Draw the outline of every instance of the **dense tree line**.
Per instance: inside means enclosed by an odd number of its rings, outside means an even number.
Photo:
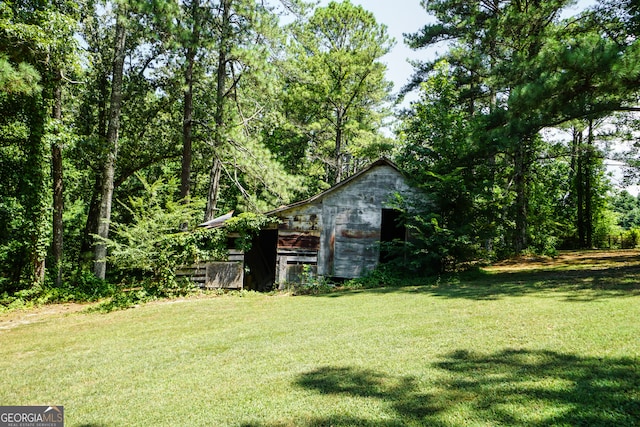
[[[573,2],[565,0],[543,1],[488,0],[484,1],[435,0],[422,3],[437,21],[406,37],[412,47],[421,48],[446,43],[447,51],[434,61],[420,63],[406,90],[420,90],[421,98],[407,113],[402,125],[403,142],[399,157],[402,164],[434,198],[435,204],[424,209],[424,218],[418,228],[424,250],[440,261],[436,268],[445,269],[460,261],[522,253],[527,250],[551,252],[560,247],[590,248],[601,244],[612,223],[607,197],[609,187],[603,160],[608,146],[621,144],[626,138],[613,117],[625,114],[632,123],[637,104],[639,79],[637,27],[638,9],[633,1],[601,1],[596,7],[566,18],[563,13]]]
[[[317,8],[300,0],[97,0],[69,1],[13,0],[0,3],[0,293],[49,284],[73,284],[90,274],[101,280],[118,272],[127,248],[161,253],[155,262],[168,262],[167,238],[229,211],[261,212],[315,193],[339,181],[380,156],[392,157],[430,196],[411,213],[416,268],[442,271],[481,257],[501,257],[527,250],[550,251],[562,246],[595,247],[613,221],[604,166],[605,147],[633,137],[639,78],[638,9],[633,1],[601,1],[596,7],[567,18],[563,14],[571,1],[437,0],[422,3],[438,21],[419,30],[407,28],[407,42],[416,49],[446,43],[446,52],[435,61],[416,64],[416,72],[404,91],[418,91],[421,97],[396,118],[396,139],[383,132],[391,116],[392,88],[381,59],[395,43],[370,12],[345,0]]]
[[[9,291],[41,284],[49,277],[58,285],[90,273],[102,280],[107,276],[110,247],[118,244],[128,224],[142,223],[141,212],[134,208],[142,196],[154,215],[157,202],[177,219],[174,228],[158,227],[165,233],[194,229],[197,224],[229,211],[259,212],[285,204],[328,186],[389,151],[392,144],[379,133],[388,110],[391,89],[380,59],[392,44],[384,26],[376,22],[372,14],[346,1],[314,9],[300,0],[261,1],[245,0],[64,1],[19,0],[0,3],[0,156],[3,184],[0,196],[0,289]]]

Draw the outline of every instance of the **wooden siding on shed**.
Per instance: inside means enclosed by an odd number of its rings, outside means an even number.
[[[298,231],[279,231],[278,238],[278,248],[312,250],[319,250],[320,242],[320,232]]]
[[[376,267],[380,258],[379,245],[381,233],[382,209],[390,207],[390,202],[396,192],[407,194],[411,190],[401,173],[391,166],[380,166],[372,169],[357,179],[329,194],[322,199],[322,228],[321,251],[319,255],[318,274],[343,278],[353,278],[360,277]]]
[[[273,212],[281,219],[278,228],[277,281],[281,286],[288,281],[297,281],[305,265],[316,271],[318,275],[342,278],[353,278],[360,277],[377,266],[380,256],[379,242],[381,238],[382,210],[391,207],[395,192],[407,195],[415,194],[400,171],[388,161],[379,161],[370,168],[323,193],[308,200]]]
[[[317,251],[291,250],[293,251],[283,250],[278,250],[276,272],[276,279],[279,289],[284,289],[285,285],[291,283],[301,283],[305,280],[304,276],[305,272],[314,276],[317,274]]]
[[[299,209],[286,215],[278,226],[278,230],[312,231],[315,231],[319,229],[319,220],[320,212],[316,212],[315,206],[310,206],[309,209],[312,212],[305,212],[306,209]]]
[[[186,278],[190,280],[200,287],[207,289],[243,289],[244,275],[244,252],[230,249],[228,257],[228,261],[216,261],[202,262],[188,266],[184,266],[176,271],[177,278]]]
[[[281,214],[278,229],[276,271],[276,282],[279,288],[283,289],[287,283],[300,283],[303,279],[303,273],[306,267],[310,274],[317,274],[318,254],[321,244],[321,228],[320,224],[321,212],[321,205],[309,204],[293,208]]]

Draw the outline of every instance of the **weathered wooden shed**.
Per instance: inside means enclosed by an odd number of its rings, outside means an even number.
[[[381,251],[381,243],[407,239],[407,232],[394,202],[398,193],[407,199],[419,197],[421,193],[412,188],[403,174],[390,160],[383,158],[325,191],[308,199],[265,213],[277,219],[273,226],[264,229],[254,238],[251,250],[245,253],[230,248],[228,261],[222,262],[205,262],[184,268],[178,272],[181,276],[189,277],[203,287],[212,288],[270,290],[276,287],[282,289],[288,284],[301,282],[304,274],[341,279],[357,278],[373,270],[385,255]],[[224,227],[232,212],[200,225],[209,228]]]
[[[408,183],[406,178],[394,163],[387,159],[380,159],[366,168],[314,197],[271,211],[266,215],[278,217],[279,221],[277,228],[261,231],[253,256],[246,257],[250,270],[254,270],[251,259],[274,263],[273,268],[257,266],[261,273],[271,276],[269,282],[282,289],[287,283],[299,282],[303,272],[334,278],[357,278],[374,269],[381,260],[380,242],[406,239],[406,230],[399,220],[400,213],[392,203],[398,193],[406,197],[415,197],[417,193]]]

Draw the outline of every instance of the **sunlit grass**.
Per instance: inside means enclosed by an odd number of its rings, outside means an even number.
[[[338,292],[319,296],[248,295],[152,304],[114,313],[53,314],[0,331],[0,405],[64,404],[67,426],[354,426],[637,425],[640,418],[640,298],[633,270],[616,276],[589,279],[585,270],[574,278],[559,279],[552,268],[551,273],[534,275],[493,272],[474,279],[411,287]]]

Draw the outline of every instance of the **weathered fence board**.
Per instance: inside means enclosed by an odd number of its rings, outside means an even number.
[[[187,278],[201,288],[210,289],[243,289],[244,275],[244,264],[240,261],[229,261],[227,262],[206,262],[195,264],[191,266],[183,267],[176,271],[176,276],[180,278]]]

